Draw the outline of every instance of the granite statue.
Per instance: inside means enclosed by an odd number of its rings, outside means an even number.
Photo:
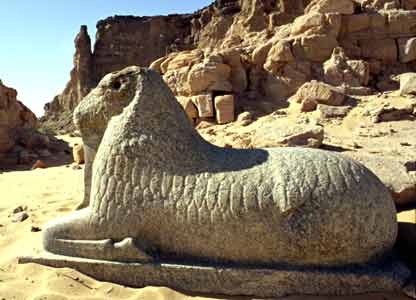
[[[43,258],[25,258],[22,262],[32,261],[58,267],[69,266],[100,279],[133,286],[160,285],[200,292],[268,297],[296,294],[325,294],[340,295],[401,289],[410,275],[409,270],[394,257],[392,250],[397,234],[396,210],[389,192],[377,177],[362,165],[344,156],[320,150],[298,148],[248,149],[220,148],[205,141],[196,131],[172,93],[157,72],[137,67],[130,67],[107,75],[93,91],[82,100],[75,112],[75,121],[81,132],[87,152],[86,195],[82,209],[49,224],[44,231],[44,248],[49,254]]]

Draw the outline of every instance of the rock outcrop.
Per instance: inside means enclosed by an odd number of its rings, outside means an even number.
[[[7,152],[13,148],[16,144],[16,140],[13,136],[12,131],[20,128],[33,129],[39,125],[35,114],[28,109],[24,104],[17,100],[17,92],[15,89],[5,86],[0,80],[0,154]]]
[[[43,134],[36,130],[39,124],[36,115],[21,102],[17,100],[17,90],[6,86],[0,81],[0,167],[6,165],[25,164],[29,165],[38,159],[52,156],[52,152],[61,152],[69,149],[66,143],[55,138],[55,137]]]
[[[224,114],[221,109],[217,112],[215,104],[218,96],[230,95],[234,97],[234,116],[226,118],[227,122],[234,121],[237,114],[247,110],[246,102],[261,99],[271,104],[272,110],[289,105],[287,101],[305,83],[315,80],[337,87],[342,86],[345,94],[371,94],[396,89],[398,84],[392,78],[397,75],[412,71],[416,55],[416,7],[408,1],[298,0],[294,1],[250,0],[217,0],[211,5],[192,14],[148,17],[116,16],[98,22],[96,42],[92,51],[86,27],[82,27],[75,41],[76,51],[71,79],[63,93],[46,106],[47,119],[65,116],[65,112],[71,111],[87,92],[93,88],[104,75],[131,65],[148,66],[160,72],[176,96],[182,99],[190,118],[196,123],[202,120]]]

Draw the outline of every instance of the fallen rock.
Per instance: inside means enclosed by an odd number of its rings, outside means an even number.
[[[179,102],[186,113],[193,125],[198,117],[198,111],[194,103],[193,102],[191,97],[177,97],[178,102]]]
[[[286,146],[291,147],[299,147],[318,148],[322,145],[324,137],[324,130],[322,126],[312,125],[299,125],[289,126],[282,124],[277,125],[273,124],[271,125],[265,126],[257,130],[252,140],[251,146],[255,148],[261,148],[284,147]]]
[[[400,95],[404,96],[407,95],[416,95],[416,73],[405,73],[407,74],[402,74],[400,77]]]
[[[395,158],[368,154],[360,152],[345,152],[344,154],[358,161],[364,165],[380,178],[380,179],[387,187],[390,191],[392,195],[397,207],[404,207],[410,204],[416,204],[416,182],[409,174],[404,164]]]
[[[225,95],[223,96],[219,96],[215,97],[215,101],[216,119],[218,124],[224,124],[232,122],[235,120],[235,99],[233,95]]]
[[[17,223],[23,222],[24,221],[29,218],[29,216],[26,212],[22,211],[24,212],[20,212],[12,215],[12,222]]]
[[[233,88],[229,80],[231,73],[231,68],[227,65],[223,63],[215,58],[210,57],[203,62],[194,65],[189,72],[187,81],[192,94],[201,94],[205,92],[216,91],[227,92],[231,92]]]
[[[354,87],[367,86],[370,78],[370,66],[367,62],[360,60],[351,60],[346,56],[345,51],[340,47],[336,47],[333,52],[331,58],[324,63],[324,76],[325,82],[336,86],[340,85],[344,85]]]
[[[239,114],[236,121],[238,122],[240,126],[247,126],[254,122],[255,117],[254,117],[252,113],[247,111]]]
[[[268,54],[266,62],[264,66],[265,70],[266,70],[274,74],[278,74],[276,73],[282,68],[284,64],[294,61],[294,57],[291,50],[291,46],[289,42],[285,41],[280,41],[274,45],[273,46],[270,50]]]
[[[416,103],[411,101],[407,98],[403,97],[395,97],[397,98],[392,98],[380,100],[374,103],[369,107],[367,109],[367,113],[370,115],[372,122],[377,123],[382,122],[397,121],[410,118],[414,112],[415,107]]]
[[[296,58],[302,60],[308,60],[314,62],[323,62],[328,59],[331,55],[334,48],[338,46],[338,42],[336,38],[330,35],[323,34],[321,35],[316,35],[306,36],[296,39],[293,44],[293,52]]]
[[[205,95],[200,95],[192,97],[192,100],[197,109],[198,115],[198,117],[203,118],[215,117],[214,116],[214,111],[213,98],[212,94],[203,94]]]
[[[36,226],[31,226],[31,232],[40,232],[42,229],[40,227]]]
[[[85,163],[84,150],[83,144],[75,144],[73,148],[73,156],[74,162],[78,164],[78,165],[83,164]]]
[[[33,170],[38,169],[43,169],[47,168],[47,164],[43,161],[41,160],[37,160],[33,165],[31,169]]]
[[[310,81],[301,86],[297,93],[289,99],[290,102],[293,101],[301,104],[301,112],[308,112],[316,110],[318,104],[322,104],[334,106],[340,106],[344,103],[345,95],[337,91],[332,87],[324,83],[316,81]]]
[[[15,214],[25,211],[27,208],[26,208],[22,206],[20,206],[16,207],[15,209],[13,209],[12,213]]]
[[[321,117],[326,118],[342,118],[344,117],[350,112],[351,108],[350,106],[344,106],[336,107],[322,104],[318,104],[317,109],[320,113]]]

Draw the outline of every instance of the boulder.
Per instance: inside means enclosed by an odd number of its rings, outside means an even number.
[[[346,15],[352,15],[354,12],[354,5],[353,1],[349,0],[312,0],[309,4],[305,9],[305,13],[317,12],[322,13],[334,13]]]
[[[318,104],[317,107],[317,111],[319,111],[322,118],[342,118],[344,117],[350,112],[351,108],[350,106],[331,106],[322,104]]]
[[[416,95],[416,73],[407,73],[400,76],[400,95],[404,96],[409,95]]]
[[[288,126],[285,124],[272,124],[263,126],[257,130],[252,140],[252,147],[257,148],[265,148],[282,147],[286,146],[291,147],[300,147],[319,148],[322,144],[324,137],[324,131],[323,127],[315,125],[294,125]]]
[[[215,91],[227,92],[231,92],[233,88],[229,80],[231,73],[231,67],[221,62],[210,60],[206,60],[202,63],[199,63],[194,65],[190,70],[187,77],[187,81],[189,85],[190,90],[192,94],[200,94],[204,92]]]
[[[232,95],[225,95],[223,96],[219,96],[215,97],[215,101],[216,119],[218,124],[224,124],[232,122],[235,120],[235,97]]]
[[[280,41],[278,42],[272,46],[267,56],[267,59],[265,65],[264,63],[264,68],[268,71],[274,74],[277,74],[277,71],[282,68],[283,65],[290,62],[294,61],[294,57],[292,53],[291,46],[291,44],[287,41]]]
[[[165,60],[163,67],[164,74],[165,73],[169,71],[179,69],[185,67],[189,67],[198,62],[202,61],[203,59],[203,53],[201,50],[197,49],[196,50],[190,51],[185,51],[177,53],[177,55],[172,55],[170,60]]]
[[[382,122],[397,121],[407,119],[413,114],[416,104],[414,101],[411,101],[407,98],[402,97],[400,98],[394,98],[378,101],[371,106],[368,110],[369,115],[371,116],[371,120],[375,123]]]
[[[18,142],[18,134],[16,134],[15,130],[20,129],[34,129],[39,125],[36,117],[27,107],[17,100],[17,91],[14,89],[6,86],[0,81],[0,153],[5,153],[11,150]]]
[[[43,161],[41,160],[37,160],[33,165],[31,169],[33,170],[38,169],[45,169],[47,168],[47,164]]]
[[[177,97],[178,102],[179,102],[186,113],[191,122],[194,123],[195,121],[198,117],[198,111],[193,101],[192,102],[192,97]]]
[[[367,86],[370,78],[370,66],[367,62],[360,60],[351,60],[346,56],[345,52],[342,48],[338,47],[334,49],[334,50],[330,59],[325,62],[323,67],[324,71],[324,81],[332,85],[344,85],[356,87],[359,86]]]
[[[213,98],[212,94],[205,94],[203,95],[194,96],[193,95],[192,100],[198,112],[198,117],[203,118],[204,118],[214,117],[214,111]]]
[[[74,162],[78,164],[78,165],[86,163],[85,162],[84,148],[83,144],[75,144],[73,148],[73,156]]]
[[[337,91],[332,87],[324,83],[316,81],[312,81],[306,83],[298,90],[296,94],[289,99],[290,102],[294,101],[301,104],[301,112],[307,112],[314,111],[317,107],[318,104],[322,104],[334,106],[340,106],[344,103],[345,95]]]
[[[416,38],[400,38],[402,39],[398,39],[399,55],[400,62],[405,63],[407,63],[416,60]]]
[[[410,204],[416,204],[416,182],[409,174],[404,164],[394,157],[389,157],[378,155],[374,155],[358,152],[347,152],[344,154],[358,161],[363,164],[375,174],[387,187],[390,191],[397,207],[406,206]]]
[[[269,52],[273,45],[271,42],[267,42],[269,43],[262,44],[256,48],[253,52],[251,56],[252,63],[257,66],[263,66],[266,61]]]
[[[313,13],[302,15],[295,19],[292,26],[290,35],[292,38],[302,36],[322,35],[326,35],[331,36],[336,38],[340,32],[341,26],[342,17],[338,14],[327,14],[317,13],[313,12]]]
[[[293,42],[293,52],[294,56],[298,59],[304,60],[308,60],[314,62],[323,62],[328,59],[331,55],[334,48],[338,46],[338,41],[334,36],[326,35],[313,35],[309,36],[305,36],[297,39]]]

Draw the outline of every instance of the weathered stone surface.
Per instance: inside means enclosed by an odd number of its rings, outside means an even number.
[[[277,71],[282,68],[285,64],[294,61],[295,59],[292,53],[291,49],[291,45],[289,42],[285,41],[279,41],[279,42],[272,46],[267,56],[267,59],[264,68],[268,71],[274,74],[277,74]]]
[[[313,35],[300,38],[295,40],[293,44],[293,53],[297,59],[309,60],[315,62],[322,62],[326,60],[330,57],[332,53],[334,48],[338,46],[338,42],[336,38],[331,36],[325,35]]]
[[[203,118],[210,117],[214,117],[214,103],[212,94],[207,94],[203,95],[200,95],[192,97],[192,100],[196,107],[198,112],[198,117]]]
[[[324,137],[324,129],[320,126],[301,125],[293,126],[281,126],[271,125],[257,130],[256,134],[252,140],[252,146],[258,148],[288,147],[296,147],[319,148],[322,144]]]
[[[399,58],[402,63],[407,63],[416,60],[416,38],[411,38],[407,39],[398,39],[399,54]]]
[[[405,206],[416,203],[416,182],[409,174],[403,163],[394,158],[368,154],[353,152],[348,152],[345,154],[360,162],[377,175],[380,179],[387,187],[391,193],[395,202],[397,207]]]
[[[351,107],[347,106],[341,106],[339,107],[326,105],[322,104],[317,104],[317,109],[320,113],[323,118],[340,118],[344,117],[348,114],[351,109]]]
[[[347,15],[350,15],[354,13],[354,2],[350,0],[313,0],[305,9],[305,13],[315,12],[324,13],[335,13]]]
[[[369,80],[370,76],[370,67],[368,63],[364,61],[358,60],[351,60],[346,56],[345,51],[341,48],[337,47],[334,50],[330,59],[324,63],[324,78],[327,83],[338,86],[342,84],[355,87],[358,86],[364,86],[368,85]]]
[[[416,95],[416,73],[408,73],[400,76],[400,93],[402,96],[409,95]]]
[[[94,73],[93,60],[93,56],[91,52],[91,40],[87,31],[87,26],[83,25],[80,29],[80,31],[76,37],[74,42],[75,46],[75,53],[73,59],[73,68],[70,74],[71,77],[65,88],[61,94],[56,96],[51,102],[45,105],[45,114],[51,116],[58,112],[67,110],[72,111],[80,101],[90,90],[94,86],[93,71]]]
[[[232,95],[225,95],[223,96],[219,96],[215,97],[215,103],[216,117],[218,124],[224,124],[232,122],[235,120],[235,97]]]
[[[388,101],[380,101],[374,104],[373,107],[369,108],[369,114],[371,118],[374,123],[382,122],[397,121],[407,119],[411,119],[412,116],[416,107],[416,102],[412,101],[406,98],[398,98]]]
[[[358,296],[360,300],[376,300],[381,298],[386,299],[383,294],[372,297],[367,294],[370,286],[372,292],[390,291],[400,293],[405,280],[411,272],[400,262],[387,262],[381,266],[349,267],[326,269],[327,268],[290,270],[284,269],[260,269],[246,268],[194,266],[162,263],[152,264],[128,263],[75,258],[53,255],[48,253],[41,257],[25,257],[19,259],[19,263],[36,263],[57,268],[72,268],[104,282],[112,282],[126,286],[138,287],[155,286],[169,286],[174,289],[192,291],[207,294],[236,295],[247,295],[264,298],[279,298],[283,296],[306,294],[315,295],[319,294],[340,296],[345,295],[364,294],[362,298]],[[406,296],[397,298],[394,294],[390,299],[405,300]],[[408,289],[410,297],[414,286],[410,285]],[[286,299],[299,299],[297,296],[290,296]],[[339,281],[343,282],[343,287],[340,287]],[[306,299],[314,299],[313,295]]]
[[[83,144],[75,144],[73,148],[73,156],[74,162],[78,164],[78,165],[86,163],[85,162],[85,157]]]
[[[382,39],[372,40],[364,40],[360,41],[360,45],[362,50],[362,56],[365,58],[372,58],[381,60],[385,62],[393,62],[397,60],[398,56],[397,54],[398,52],[396,43],[394,39]]]
[[[192,97],[178,97],[177,99],[178,101],[181,105],[188,117],[192,123],[193,124],[196,118],[197,119],[199,115],[198,113],[198,110],[193,101],[192,102]]]
[[[17,100],[17,90],[5,86],[0,80],[0,153],[5,153],[12,149],[16,143],[16,138],[12,131],[18,128],[35,128],[39,125],[36,117],[27,107]]]
[[[25,221],[25,220],[29,218],[29,216],[27,212],[23,211],[24,212],[19,212],[12,215],[12,222],[16,223],[20,223]]]
[[[295,95],[291,97],[289,101],[291,102],[293,101],[301,104],[301,112],[307,112],[315,110],[318,104],[322,104],[335,106],[339,106],[343,104],[345,96],[337,91],[329,85],[319,82],[315,81],[311,81],[306,83],[299,89]]]
[[[232,86],[229,81],[231,72],[231,68],[227,65],[223,63],[208,59],[208,60],[202,63],[194,65],[189,72],[188,77],[188,82],[190,89],[193,94],[197,94],[205,92],[213,91],[232,92]]]

